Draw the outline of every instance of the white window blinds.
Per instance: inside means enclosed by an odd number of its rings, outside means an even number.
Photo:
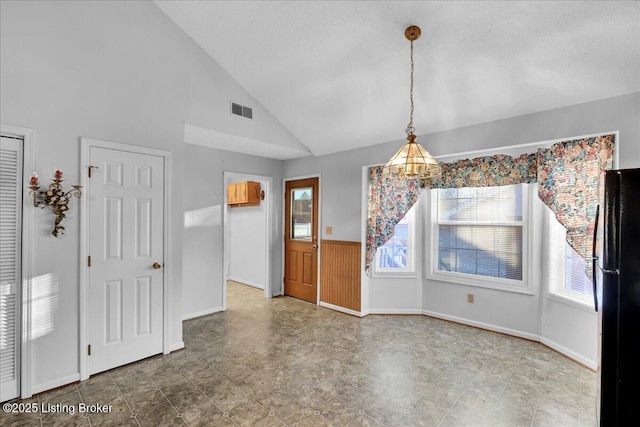
[[[548,254],[547,282],[551,293],[575,301],[580,302],[590,307],[593,305],[593,285],[586,273],[586,269],[590,267],[580,255],[574,250],[569,245],[566,240],[566,231],[563,226],[559,224],[551,211],[547,210]]]
[[[437,270],[441,271],[514,280],[523,281],[523,186],[519,184],[499,187],[477,187],[455,188],[438,190],[437,222],[438,226],[438,247]]]
[[[22,141],[12,138],[0,137],[0,148],[0,402],[16,397],[18,393],[18,360],[19,336],[17,328],[18,302],[18,288],[20,284],[21,271],[20,262],[22,183]]]

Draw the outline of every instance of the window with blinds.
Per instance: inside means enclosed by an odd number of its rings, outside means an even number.
[[[587,269],[592,267],[566,242],[566,230],[558,222],[551,211],[547,209],[548,237],[547,281],[550,294],[585,306],[592,310],[593,302],[593,285],[586,273]]]
[[[564,256],[565,266],[564,289],[583,295],[587,295],[590,299],[593,295],[593,287],[592,282],[586,274],[586,269],[591,267],[585,261],[565,240],[565,258]]]
[[[470,187],[433,190],[431,196],[434,200],[432,207],[432,217],[434,221],[434,249],[437,254],[431,272],[488,283],[497,283],[505,285],[523,282],[525,266],[526,208],[526,187],[522,184],[496,187]]]
[[[20,283],[21,271],[20,262],[22,182],[22,141],[12,138],[7,138],[3,136],[0,140],[0,401],[4,401],[18,396],[18,361],[19,335],[17,330],[18,302],[18,287]]]

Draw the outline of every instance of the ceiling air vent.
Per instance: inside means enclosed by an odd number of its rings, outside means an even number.
[[[231,110],[232,114],[245,117],[246,118],[252,119],[252,109],[248,107],[235,103],[231,102]]]

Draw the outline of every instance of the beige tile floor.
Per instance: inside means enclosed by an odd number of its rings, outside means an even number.
[[[50,414],[17,415],[0,413],[1,426],[105,425],[122,426],[379,426],[596,426],[597,375],[540,344],[424,316],[371,315],[361,319],[286,297],[264,300],[260,290],[235,283],[228,283],[228,311],[184,322],[185,349],[166,356],[157,356],[94,376],[88,380],[34,396],[29,402],[78,406],[80,402],[112,405],[110,414]]]

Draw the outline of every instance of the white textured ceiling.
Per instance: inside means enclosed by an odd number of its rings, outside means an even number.
[[[415,42],[415,127],[418,135],[640,91],[640,2],[498,1],[493,2],[449,1],[174,1],[157,0],[156,4],[316,156],[403,138],[409,112],[409,43],[404,37],[404,29],[411,24],[421,26],[423,36]]]

